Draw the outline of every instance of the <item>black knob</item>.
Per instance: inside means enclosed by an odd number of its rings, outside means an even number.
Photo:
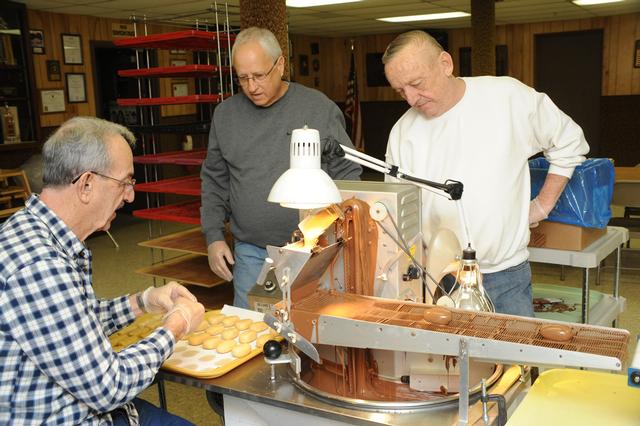
[[[264,287],[265,291],[270,292],[271,292],[276,289],[276,284],[271,280],[266,280],[264,284]]]
[[[282,352],[282,348],[281,344],[277,341],[273,340],[269,340],[263,345],[263,350],[264,356],[268,359],[276,359],[280,356]]]
[[[640,372],[636,371],[635,371],[631,373],[631,382],[636,385],[640,384]]]

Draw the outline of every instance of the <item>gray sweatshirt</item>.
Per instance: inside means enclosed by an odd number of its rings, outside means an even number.
[[[224,221],[229,217],[232,233],[236,239],[262,247],[269,245],[281,246],[288,242],[299,221],[298,210],[286,208],[266,200],[271,188],[280,175],[289,168],[289,150],[292,130],[306,126],[319,130],[320,138],[331,137],[350,147],[354,147],[345,130],[344,117],[337,105],[320,92],[291,82],[285,95],[269,107],[257,107],[242,93],[236,94],[216,107],[209,136],[208,153],[201,170],[202,186],[202,196],[201,221],[207,244],[224,239]],[[362,170],[360,166],[343,158],[338,158],[327,164],[322,164],[323,169],[334,179],[359,179]]]

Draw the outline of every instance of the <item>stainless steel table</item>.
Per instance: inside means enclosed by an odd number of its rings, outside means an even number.
[[[255,409],[263,418],[264,423],[255,423],[245,420],[240,424],[249,425],[259,424],[298,425],[309,424],[320,425],[451,425],[456,423],[458,418],[458,402],[434,406],[427,409],[397,412],[370,411],[350,409],[331,404],[304,392],[293,383],[288,374],[289,369],[288,365],[276,365],[276,381],[270,381],[270,366],[266,364],[262,356],[257,356],[251,360],[222,376],[214,379],[201,379],[161,370],[156,377],[161,380],[167,380],[210,391],[223,394],[225,401],[225,418],[235,415],[226,411],[238,408],[238,401],[247,403],[243,410]],[[236,420],[227,423],[240,423]],[[276,422],[268,420],[276,418]],[[245,412],[240,414],[249,415]]]
[[[582,323],[589,323],[589,269],[598,267],[602,261],[615,250],[617,251],[614,281],[614,289],[613,296],[617,301],[619,296],[620,257],[622,245],[629,239],[629,232],[626,228],[618,227],[608,227],[606,234],[581,251],[563,250],[543,248],[528,248],[530,254],[529,261],[536,262],[569,266],[583,268],[582,291]],[[613,321],[615,326],[617,321]]]

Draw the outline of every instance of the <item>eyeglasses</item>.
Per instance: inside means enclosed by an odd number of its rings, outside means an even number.
[[[90,171],[87,173],[91,173],[98,176],[118,182],[120,186],[124,187],[125,189],[129,189],[133,190],[136,183],[136,179],[126,178],[121,180],[103,174],[95,171]],[[72,180],[70,184],[75,184],[82,176],[86,171]]]
[[[272,66],[267,73],[256,73],[251,76],[235,76],[236,83],[242,86],[248,85],[249,81],[252,80],[256,83],[260,83],[266,80],[277,64],[280,57],[278,57],[274,62]]]

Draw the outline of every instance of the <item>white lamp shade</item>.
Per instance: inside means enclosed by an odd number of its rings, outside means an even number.
[[[280,203],[284,207],[302,209],[312,209],[324,207],[342,201],[341,196],[333,180],[321,169],[290,169],[281,175],[272,188],[267,201]]]
[[[324,207],[342,201],[340,193],[332,179],[321,169],[321,150],[319,132],[314,129],[310,129],[306,126],[301,129],[296,129],[292,132],[290,152],[290,168],[281,175],[273,186],[268,197],[268,201],[278,203],[284,207],[302,209],[311,209]]]

